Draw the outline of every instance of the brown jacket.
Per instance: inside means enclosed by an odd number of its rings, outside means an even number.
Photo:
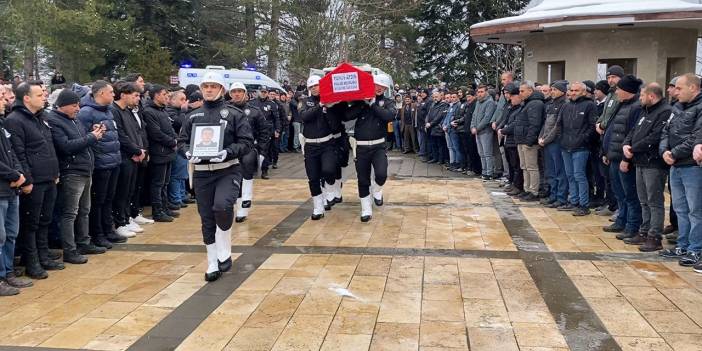
[[[418,110],[416,104],[414,103],[410,103],[411,110],[412,126],[417,126],[417,114]],[[405,125],[405,109],[406,105],[403,105],[399,112],[400,120],[400,125],[401,129],[404,129]]]

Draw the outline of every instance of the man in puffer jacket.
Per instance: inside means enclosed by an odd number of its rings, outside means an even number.
[[[545,109],[543,101],[544,97],[542,93],[535,90],[532,82],[523,82],[520,86],[520,96],[524,99],[522,111],[517,115],[515,122],[508,127],[506,134],[513,134],[517,144],[520,161],[520,167],[523,172],[525,188],[525,193],[521,198],[526,201],[537,201],[538,197],[540,176],[538,162],[538,137],[544,121]]]
[[[638,249],[643,252],[648,252],[662,249],[661,242],[665,214],[664,203],[664,192],[668,167],[662,159],[658,151],[662,131],[672,110],[663,97],[663,89],[656,83],[651,83],[642,90],[640,100],[643,107],[641,116],[635,126],[627,136],[625,140],[623,150],[625,158],[632,159],[636,169],[636,181],[638,197],[642,210],[642,222],[639,233],[636,237],[624,240],[628,244],[644,245]]]
[[[500,123],[497,127],[499,137],[505,135],[504,147],[509,169],[509,187],[505,189],[508,195],[513,196],[518,196],[524,193],[524,189],[523,174],[520,167],[520,160],[517,145],[512,134],[507,134],[513,128],[509,127],[514,123],[522,108],[522,104],[523,100],[519,94],[519,87],[512,83],[505,85],[504,92],[506,99],[510,102],[510,106],[507,111],[507,116],[500,119]]]
[[[109,109],[114,99],[113,87],[106,81],[98,80],[91,86],[91,94],[85,96],[81,101],[81,108],[77,117],[87,131],[91,131],[100,124],[105,131],[102,138],[92,145],[95,167],[92,178],[91,193],[90,233],[92,244],[108,249],[112,247],[111,243],[125,243],[126,238],[116,234],[113,229],[112,204],[115,195],[119,174],[121,159],[118,131],[113,116]]]
[[[580,82],[571,83],[569,91],[569,102],[562,106],[557,122],[561,134],[560,141],[561,153],[566,174],[569,184],[569,194],[568,203],[558,207],[558,211],[575,211],[572,215],[583,216],[589,214],[589,187],[586,173],[588,160],[590,153],[588,148],[595,136],[595,125],[597,117],[597,108],[594,102],[586,96],[586,86]]]
[[[629,131],[633,129],[641,113],[641,107],[638,94],[642,81],[632,75],[626,75],[619,81],[616,92],[620,103],[605,132],[603,147],[604,156],[602,161],[609,166],[612,188],[617,200],[619,211],[615,222],[611,225],[602,229],[606,232],[619,233],[617,239],[622,240],[638,236],[641,223],[641,210],[636,187],[636,176],[631,159],[625,157],[623,153],[623,143]]]
[[[700,78],[691,73],[680,76],[675,84],[679,102],[675,106],[673,112],[669,118],[662,134],[659,150],[666,164],[671,165],[670,178],[672,205],[677,213],[679,234],[675,249],[663,250],[660,255],[667,258],[677,258],[681,266],[692,266],[699,265],[702,248],[702,168],[698,166],[693,157],[693,150],[696,140],[695,133],[702,128],[702,95],[700,91]]]
[[[544,146],[545,175],[550,187],[550,196],[541,203],[550,208],[556,208],[567,203],[567,197],[568,185],[562,158],[560,144],[560,130],[558,126],[558,119],[559,113],[562,107],[566,102],[567,82],[563,81],[556,81],[551,86],[550,93],[551,100],[546,109],[546,118],[543,127],[539,136],[539,145]]]

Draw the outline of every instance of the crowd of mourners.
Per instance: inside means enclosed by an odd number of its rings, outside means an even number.
[[[655,82],[645,82],[615,65],[608,68],[605,81],[559,81],[543,84],[527,81],[517,82],[512,72],[501,73],[501,88],[485,85],[448,89],[444,86],[406,89],[395,88],[396,116],[388,128],[388,147],[418,154],[423,162],[442,164],[447,170],[499,183],[508,195],[526,202],[537,202],[549,208],[571,212],[573,216],[608,215],[611,224],[602,229],[644,252],[659,251],[659,255],[702,273],[700,254],[702,250],[702,101],[699,76],[691,73],[675,77],[665,86]],[[665,190],[670,192],[669,225],[665,225]],[[664,250],[664,239],[673,246]]]
[[[684,74],[671,80],[667,87],[626,74],[620,66],[610,66],[603,81],[555,81],[549,84],[516,81],[513,72],[503,72],[500,86],[481,85],[449,89],[444,85],[410,88],[394,87],[395,118],[387,125],[386,149],[417,154],[423,162],[442,165],[446,170],[498,183],[509,196],[580,216],[597,215],[610,217],[611,224],[602,229],[644,252],[656,252],[702,274],[702,97],[698,75]],[[14,295],[33,284],[31,279],[47,279],[48,271],[65,269],[64,263],[85,264],[89,255],[100,254],[144,231],[143,226],[157,222],[172,222],[180,215],[179,210],[196,201],[189,182],[188,157],[178,152],[178,136],[189,112],[203,106],[203,96],[198,86],[174,87],[146,83],[141,74],[131,74],[120,80],[65,87],[65,80],[46,85],[42,80],[16,80],[0,88],[0,163],[0,296]],[[294,88],[285,82],[282,92],[261,87],[249,94],[244,86],[231,89],[247,93],[248,105],[260,110],[270,131],[268,141],[259,144],[261,178],[267,179],[269,167],[276,169],[279,152],[301,152],[300,134],[303,123],[299,112],[308,94],[306,83]],[[670,192],[669,225],[665,225],[665,192]],[[150,218],[142,213],[144,206],[151,206]],[[664,240],[673,245],[664,250]]]
[[[33,286],[32,279],[46,279],[49,271],[65,269],[65,264],[85,264],[89,255],[103,254],[117,243],[122,243],[144,231],[143,226],[158,222],[171,222],[180,216],[179,210],[196,201],[189,180],[188,159],[177,151],[177,137],[190,112],[201,107],[204,102],[200,88],[194,85],[184,88],[145,83],[142,74],[129,74],[124,79],[111,82],[99,80],[85,86],[76,84],[66,88],[64,79],[47,84],[40,80],[23,80],[17,77],[9,84],[0,83],[0,130],[5,137],[0,138],[0,296],[17,295],[22,288]],[[291,103],[288,94],[260,87],[257,96],[247,96],[252,104],[261,108],[270,128],[273,142],[263,151],[262,178],[268,179],[268,167],[277,168],[278,152],[293,151],[293,140],[287,138],[297,120],[295,103]],[[144,206],[151,206],[150,216],[143,215]]]

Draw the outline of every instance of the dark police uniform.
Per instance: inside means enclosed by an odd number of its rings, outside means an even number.
[[[202,225],[203,240],[206,245],[214,244],[217,227],[225,231],[231,229],[233,222],[233,209],[242,179],[242,168],[239,164],[238,159],[248,154],[253,147],[254,140],[251,128],[242,110],[228,105],[221,98],[215,101],[207,101],[198,109],[193,111],[183,125],[178,141],[179,150],[185,155],[189,150],[193,123],[225,123],[223,142],[223,149],[227,151],[227,158],[221,163],[212,163],[206,160],[194,165],[193,185],[197,198],[198,211],[201,217]]]
[[[337,165],[337,156],[335,150],[335,142],[332,135],[332,129],[327,107],[320,106],[320,101],[318,96],[309,96],[302,104],[300,115],[304,125],[303,132],[305,139],[304,151],[305,167],[309,183],[310,192],[314,199],[315,203],[315,211],[313,215],[313,219],[321,219],[318,201],[322,200],[323,205],[321,182],[323,181],[330,185],[334,185]],[[321,214],[323,217],[323,208]]]
[[[370,195],[371,177],[371,166],[374,172],[376,185],[382,186],[386,182],[388,163],[385,148],[385,138],[387,134],[387,124],[392,121],[395,114],[394,102],[382,95],[376,97],[375,101],[370,105],[364,102],[355,102],[348,108],[345,120],[355,120],[354,134],[357,141],[356,156],[356,168],[358,179],[358,190],[360,199]]]
[[[275,138],[275,132],[281,133],[282,128],[280,118],[280,112],[278,111],[279,105],[268,98],[264,99],[257,98],[249,102],[251,105],[258,108],[268,122],[270,127],[271,142],[269,143],[264,155],[265,158],[261,168],[264,173],[266,174],[271,164],[275,165],[278,158],[278,146],[277,142],[278,138]]]

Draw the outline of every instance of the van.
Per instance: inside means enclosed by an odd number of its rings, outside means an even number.
[[[282,86],[271,78],[259,72],[245,70],[231,69],[227,69],[223,66],[217,66],[209,65],[204,68],[180,68],[178,73],[179,85],[185,87],[190,84],[199,85],[207,71],[216,70],[221,71],[228,88],[234,82],[240,82],[244,84],[248,91],[253,91],[258,90],[261,86],[265,86],[269,89],[283,91]]]

